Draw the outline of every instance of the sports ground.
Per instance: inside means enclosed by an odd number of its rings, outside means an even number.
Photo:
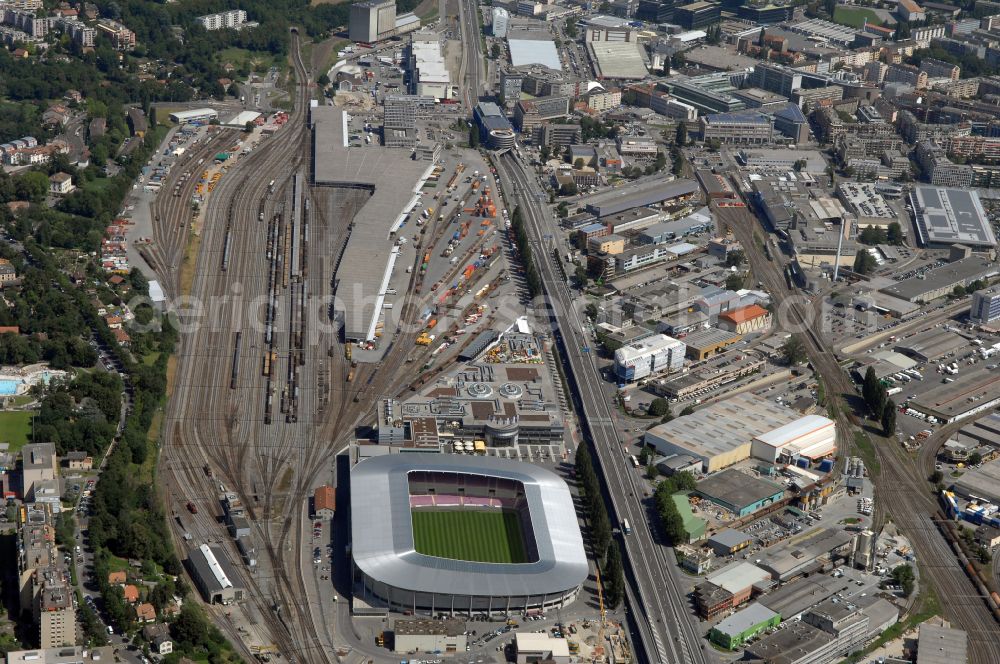
[[[495,563],[528,563],[520,519],[517,513],[505,510],[458,509],[454,510],[416,509],[411,511],[415,550],[429,556],[468,561]]]

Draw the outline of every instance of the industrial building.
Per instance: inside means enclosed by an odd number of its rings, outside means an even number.
[[[619,382],[631,383],[645,379],[653,375],[678,371],[682,368],[685,355],[685,345],[680,341],[663,334],[658,334],[619,348],[614,355],[616,376]]]
[[[555,43],[552,39],[515,39],[508,37],[507,42],[512,66],[516,68],[532,65],[540,65],[559,72],[563,67]]]
[[[954,383],[940,384],[909,401],[910,408],[948,423],[990,410],[1000,402],[1000,372],[981,365],[964,370],[956,378]]]
[[[772,324],[772,316],[770,312],[757,304],[753,304],[728,310],[719,314],[718,319],[719,328],[735,334],[743,335],[768,330]]]
[[[453,618],[440,620],[426,619],[398,619],[393,623],[393,652],[400,654],[416,652],[431,653],[439,653],[447,655],[466,651],[467,635],[464,621]]]
[[[686,348],[687,356],[694,361],[703,360],[720,352],[727,347],[738,342],[742,339],[742,335],[716,328],[708,328],[692,332],[683,339]]]
[[[966,287],[975,281],[995,277],[1000,271],[1000,265],[982,256],[973,255],[927,271],[920,276],[903,280],[879,289],[884,293],[909,302],[928,302],[951,294],[956,286]]]
[[[741,531],[730,528],[726,528],[712,535],[707,541],[707,545],[720,557],[731,555],[747,547],[753,542],[753,538]],[[767,578],[771,578],[768,573]]]
[[[855,601],[827,600],[804,613],[799,622],[789,622],[789,617],[782,614],[785,626],[748,647],[747,652],[752,660],[770,664],[815,664],[835,661],[859,650],[869,641],[896,623],[898,619],[898,610],[884,599],[873,597],[862,597]]]
[[[968,342],[964,337],[952,331],[939,328],[935,328],[914,335],[898,342],[895,347],[898,351],[915,359],[920,362],[933,362],[967,346]]]
[[[637,80],[646,77],[648,73],[639,43],[632,41],[588,41],[586,46],[595,64],[599,80]]]
[[[449,71],[444,60],[440,36],[435,33],[416,33],[411,36],[406,53],[406,66],[410,76],[410,93],[419,96],[428,96],[438,100],[451,99],[453,91]]]
[[[981,248],[991,248],[997,244],[991,225],[977,193],[966,189],[953,189],[919,185],[914,187],[909,196],[920,242],[926,246],[947,246],[958,244]]]
[[[695,180],[683,180],[665,181],[657,179],[649,182],[625,185],[581,199],[576,204],[584,207],[589,212],[599,218],[617,214],[633,208],[675,202],[700,192],[700,188]]]
[[[713,627],[709,635],[712,642],[724,648],[733,650],[760,632],[770,628],[777,627],[780,622],[780,616],[774,612],[760,604],[755,602],[744,609],[728,617]]]
[[[543,632],[542,633],[530,632],[520,632],[515,635],[514,644],[516,651],[516,664],[534,664],[538,662],[552,662],[556,664],[568,664],[571,658],[568,639],[558,638]]]
[[[366,0],[351,4],[348,30],[349,38],[355,42],[371,44],[418,29],[420,25],[419,18],[412,13],[402,14],[397,16],[395,0]]]
[[[995,504],[1000,504],[1000,459],[991,461],[985,462],[978,468],[966,470],[961,477],[954,480],[952,488],[956,493],[967,499],[973,496]]]
[[[823,528],[812,532],[804,537],[786,541],[758,552],[759,559],[758,566],[771,573],[773,580],[786,582],[809,573],[831,568],[836,560],[846,560],[852,553],[854,549],[855,534],[844,530],[831,528]]]
[[[966,632],[962,630],[926,622],[919,626],[917,649],[916,664],[965,664],[968,660],[968,641]]]
[[[352,555],[360,590],[355,593],[355,602],[424,614],[471,615],[475,613],[504,616],[527,611],[556,610],[575,600],[590,571],[571,495],[564,479],[536,465],[485,456],[422,454],[389,454],[370,458],[355,465],[351,471]],[[416,551],[412,509],[431,509],[438,504],[454,509],[506,508],[519,514],[529,562],[505,564],[441,558]]]
[[[702,460],[704,472],[714,472],[750,457],[751,442],[754,437],[792,422],[798,417],[798,413],[766,399],[745,392],[704,407],[693,413],[656,426],[647,431],[644,438],[645,444],[653,446],[659,454],[666,456],[675,455],[689,455]]]
[[[212,604],[218,603],[227,604],[243,601],[245,594],[245,590],[237,584],[239,579],[222,549],[218,547],[211,547],[207,544],[203,544],[191,551],[187,561],[189,570],[205,601]]]
[[[696,494],[720,506],[739,518],[752,514],[781,500],[785,490],[778,484],[752,476],[734,469],[729,469],[709,476],[697,483]]]
[[[416,204],[421,188],[433,169],[433,163],[413,160],[409,150],[373,146],[349,147],[348,115],[341,109],[325,106],[311,108],[311,120],[313,131],[313,173],[315,185],[368,191],[372,194],[355,213],[350,234],[335,276],[336,316],[348,341],[372,340],[388,294],[389,284],[400,249],[394,242],[394,233]]]
[[[851,581],[842,576],[838,577],[822,574],[815,574],[808,577],[799,578],[776,589],[759,598],[759,602],[782,616],[783,621],[795,620],[808,610],[850,587]]]
[[[218,112],[210,108],[201,108],[189,110],[176,111],[169,114],[169,119],[174,123],[182,125],[192,123],[207,123],[213,120],[218,120]]]
[[[836,450],[836,426],[834,421],[818,415],[808,415],[786,425],[759,435],[754,438],[751,445],[751,456],[769,463],[794,463],[796,459],[803,457],[812,461],[834,454]]]

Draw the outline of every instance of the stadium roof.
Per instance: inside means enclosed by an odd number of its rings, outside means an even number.
[[[562,65],[554,41],[548,39],[544,40],[524,39],[507,39],[511,57],[511,66],[516,67],[535,64],[539,64],[554,70],[562,70]]]
[[[510,597],[560,593],[584,583],[589,570],[572,498],[564,481],[551,472],[530,464],[489,457],[429,454],[394,454],[367,459],[353,467],[351,480],[352,522],[352,552],[355,563],[370,578],[394,587],[420,592],[472,596]],[[407,475],[414,471],[465,473],[510,479],[523,484],[538,554],[538,562],[523,564],[488,563],[440,558],[418,553],[415,549]]]

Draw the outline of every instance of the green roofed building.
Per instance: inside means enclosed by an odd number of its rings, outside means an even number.
[[[769,628],[777,627],[780,622],[780,615],[758,603],[754,602],[742,610],[731,615],[716,625],[710,632],[710,640],[720,646],[732,650],[738,647],[757,634]]]
[[[683,522],[684,529],[688,536],[687,542],[697,541],[704,538],[706,530],[706,524],[705,520],[694,516],[689,501],[689,494],[684,492],[674,493],[672,497],[678,512]]]

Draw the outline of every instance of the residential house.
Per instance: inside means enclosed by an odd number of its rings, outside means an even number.
[[[118,585],[122,585],[126,584],[127,580],[127,575],[125,571],[113,571],[108,574],[108,582],[110,586]]]
[[[136,608],[136,614],[138,622],[145,623],[154,622],[156,619],[156,614],[155,607],[150,603],[141,603]]]
[[[129,584],[124,586],[123,592],[125,600],[129,603],[133,604],[139,601],[140,594],[138,589],[135,585]]]
[[[75,187],[72,181],[72,176],[63,172],[53,174],[49,177],[50,187],[50,193],[59,196],[66,195],[74,191]]]

